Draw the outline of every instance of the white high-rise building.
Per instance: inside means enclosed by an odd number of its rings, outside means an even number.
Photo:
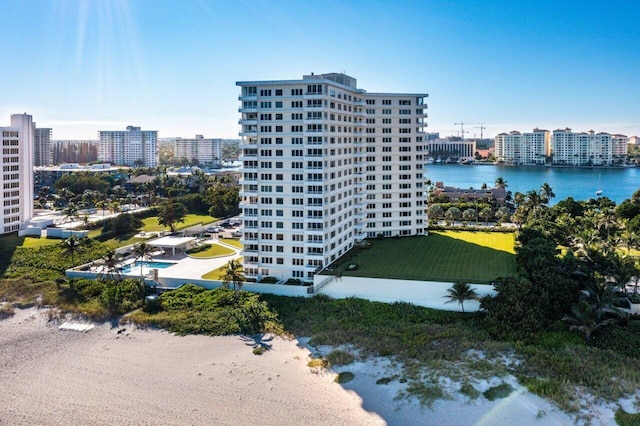
[[[17,231],[23,227],[33,217],[33,151],[35,126],[31,116],[25,113],[11,115],[11,127],[0,127],[0,143],[2,147],[2,153],[0,157],[0,164],[2,171],[0,182],[2,189],[0,200],[2,207],[0,211],[0,234],[4,234]]]
[[[240,99],[242,160],[241,196],[244,274],[255,279],[268,276],[281,280],[292,278],[310,281],[317,272],[342,256],[356,243],[367,237],[416,235],[425,233],[424,177],[423,173],[426,114],[425,94],[393,93],[370,93],[356,87],[356,80],[346,74],[305,75],[299,80],[237,82],[241,89]]]
[[[496,136],[495,141],[495,155],[498,161],[509,164],[524,165],[545,165],[547,159],[551,154],[551,135],[549,131],[536,128],[531,132],[521,133],[517,131],[513,131],[509,133],[502,133]]]
[[[111,163],[117,165],[154,167],[158,166],[157,136],[158,131],[143,131],[140,127],[128,126],[126,131],[99,131],[100,144],[98,154],[98,161]]]
[[[558,129],[553,131],[552,145],[553,153],[553,164],[561,165],[582,166],[602,166],[621,165],[626,161],[628,137],[621,135],[613,135],[604,132],[596,133],[592,130],[588,132],[573,132],[568,128],[564,129]]]
[[[52,163],[52,151],[51,144],[52,128],[37,128],[36,126],[34,136],[34,166],[40,167],[41,166],[50,166]]]
[[[180,159],[185,158],[191,161],[195,159],[200,165],[221,165],[221,149],[222,139],[206,139],[201,135],[197,135],[194,139],[189,138],[185,139],[181,138],[177,138],[175,144],[175,158]]]
[[[463,139],[459,137],[452,137],[448,138],[439,138],[426,141],[425,148],[425,155],[431,160],[438,162],[444,162],[449,161],[456,162],[473,161],[476,150],[476,141],[474,140]]]

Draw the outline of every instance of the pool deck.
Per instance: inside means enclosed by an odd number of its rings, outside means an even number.
[[[240,257],[240,249],[231,245],[220,242],[216,239],[212,239],[202,242],[210,244],[218,244],[230,249],[234,250],[233,254],[208,259],[204,258],[191,258],[183,252],[176,253],[176,255],[172,255],[170,251],[165,251],[165,255],[158,251],[152,254],[150,261],[167,262],[174,262],[174,265],[166,268],[158,268],[158,276],[165,278],[198,279],[202,279],[203,275],[212,271],[224,265],[230,260]],[[124,276],[135,277],[140,277],[140,268],[136,267],[129,273]],[[129,257],[124,261],[124,265],[132,264],[136,261],[133,257]],[[147,267],[143,267],[143,275],[148,277],[150,273]],[[99,265],[90,270],[97,273],[100,269]]]
[[[219,244],[234,250],[233,254],[208,259],[196,258],[192,258],[182,253],[177,254],[174,256],[167,252],[166,254],[153,257],[152,260],[157,261],[167,261],[178,262],[174,265],[165,269],[158,269],[158,273],[159,277],[176,278],[185,278],[202,279],[203,275],[226,264],[230,260],[240,257],[240,249],[226,244],[220,243],[216,240],[211,240],[204,243]]]

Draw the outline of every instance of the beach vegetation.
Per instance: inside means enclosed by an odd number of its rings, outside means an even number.
[[[355,378],[355,374],[351,372],[347,371],[345,372],[341,372],[335,377],[334,381],[339,384],[344,384],[350,382]]]
[[[1,303],[0,304],[0,320],[2,320],[12,316],[15,314],[15,310],[12,304],[7,302],[3,302]]]
[[[307,364],[307,366],[311,368],[318,369],[330,368],[331,364],[324,358],[312,358]]]
[[[156,326],[163,328],[180,335],[193,334],[218,335],[252,335],[263,332],[273,332],[281,335],[283,331],[279,318],[257,294],[241,291],[222,288],[210,290],[191,284],[186,284],[175,290],[169,291],[160,295],[158,301],[159,307],[156,313],[139,310],[130,314],[127,318],[141,325]]]
[[[640,424],[640,413],[630,413],[626,412],[623,408],[618,408],[615,413],[615,421],[618,426],[636,426]]]
[[[472,384],[467,381],[462,384],[459,390],[461,394],[466,396],[473,400],[478,399],[481,394]]]
[[[510,384],[502,382],[504,383],[491,387],[482,393],[484,397],[490,401],[494,401],[494,400],[508,397],[514,390],[514,389]]]
[[[351,363],[355,360],[355,356],[352,353],[342,350],[337,349],[330,352],[326,357],[328,362],[332,365],[346,365]]]
[[[235,259],[232,259],[227,262],[224,273],[222,277],[223,287],[228,288],[231,283],[234,290],[241,290],[242,286],[246,279],[242,273],[242,264]]]

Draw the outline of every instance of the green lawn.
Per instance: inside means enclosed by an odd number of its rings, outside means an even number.
[[[177,224],[176,226],[176,230],[180,230],[197,224],[201,224],[206,225],[215,222],[217,219],[208,215],[187,214],[185,221]],[[162,231],[169,230],[169,228],[163,226],[158,223],[158,217],[150,217],[142,220],[144,225],[142,229],[146,232],[157,232]]]
[[[228,238],[223,238],[219,240],[221,241],[219,242],[227,243],[225,244],[231,245],[240,249],[243,249],[243,245],[238,239]]]
[[[218,244],[211,244],[209,248],[203,251],[198,252],[194,253],[188,253],[190,257],[197,258],[209,258],[219,256],[231,255],[235,251],[231,249]]]
[[[52,238],[25,237],[23,242],[22,242],[21,246],[27,248],[36,248],[50,245],[61,244],[63,240],[62,239]]]
[[[441,281],[465,281],[475,283],[487,283],[501,276],[515,274],[514,233],[502,233],[459,231],[445,231],[443,232],[431,232],[429,236],[397,238],[389,238],[382,240],[372,240],[373,246],[369,249],[363,249],[358,252],[353,251],[347,255],[352,256],[336,268],[332,273],[350,276]],[[354,262],[360,267],[355,271],[345,271],[346,267]]]
[[[214,280],[221,280],[224,275],[226,267],[226,265],[224,265],[220,267],[203,275],[201,278],[203,279]],[[241,257],[237,259],[241,264],[243,259],[243,258]]]

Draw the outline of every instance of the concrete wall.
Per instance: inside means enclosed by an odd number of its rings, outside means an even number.
[[[306,297],[310,296],[307,292],[307,287],[303,286],[283,285],[252,283],[244,283],[242,287],[243,289],[251,292],[287,296],[299,296]],[[222,281],[190,279],[159,277],[159,282],[162,287],[177,287],[183,284],[190,283],[209,289],[217,288],[222,286]]]
[[[398,302],[405,302],[420,306],[442,310],[461,311],[460,305],[453,303],[444,304],[448,300],[443,296],[448,295],[447,289],[451,288],[453,283],[425,281],[403,280],[354,277],[343,277],[336,278],[320,289],[319,293],[335,298],[357,297],[369,300],[389,303]],[[496,294],[492,286],[484,284],[469,284],[481,296]],[[480,302],[475,301],[466,301],[464,304],[465,312],[478,311]],[[319,282],[327,276],[316,276]]]
[[[69,238],[72,234],[80,238],[83,238],[88,235],[89,231],[87,230],[73,230],[58,228],[47,228],[46,230],[47,238],[59,238],[64,239]]]

